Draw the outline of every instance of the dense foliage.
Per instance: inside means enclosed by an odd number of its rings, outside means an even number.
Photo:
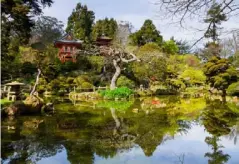
[[[117,81],[117,86],[120,87],[127,87],[131,89],[135,88],[135,82],[131,80],[124,76],[120,76],[118,80]]]
[[[86,41],[90,41],[91,39],[91,34],[94,21],[95,17],[95,15],[93,11],[89,10],[87,6],[80,3],[79,2],[76,6],[76,7],[72,12],[68,19],[67,28],[66,27],[66,32],[71,33],[76,37],[74,38],[80,39]]]
[[[174,42],[176,41],[170,40],[169,41],[165,41],[163,44],[163,49],[165,53],[173,55],[177,53],[178,53],[179,49],[176,43]]]
[[[235,82],[237,83],[233,83],[228,87],[227,92],[228,94],[232,96],[236,96],[237,95],[238,97],[239,93],[239,82]]]
[[[222,59],[218,57],[214,57],[206,63],[204,67],[204,72],[207,77],[207,81],[210,85],[210,86],[218,89],[223,91],[223,96],[227,95],[226,94],[226,90],[230,84],[237,81],[237,77],[238,73],[230,64],[230,62],[226,59]]]
[[[141,47],[140,47],[138,52],[137,55],[140,58],[141,62],[137,62],[133,63],[132,67],[132,71],[133,71],[136,78],[138,78],[141,83],[144,81],[147,81],[148,83],[153,80],[153,81],[158,80],[158,81],[162,81],[165,75],[166,69],[166,55],[162,53],[161,48],[155,43],[148,43]]]
[[[130,89],[126,87],[120,87],[122,88],[117,88],[113,90],[109,90],[101,91],[100,94],[107,99],[123,98],[130,98],[128,97],[134,93],[133,90]]]
[[[237,47],[223,58],[219,58],[220,54],[226,52],[223,48],[222,44],[217,42],[218,38],[218,31],[220,23],[225,20],[225,16],[221,13],[217,17],[215,13],[221,8],[216,4],[210,8],[205,23],[213,22],[206,34],[206,37],[212,38],[213,42],[208,42],[200,52],[196,54],[192,52],[188,42],[181,40],[175,40],[173,36],[170,40],[164,40],[162,35],[151,20],[147,19],[139,30],[133,33],[131,23],[122,21],[118,22],[113,18],[106,18],[95,21],[95,13],[85,5],[78,3],[68,19],[66,30],[67,33],[71,33],[75,38],[84,40],[83,49],[90,53],[79,53],[77,57],[76,63],[69,62],[61,63],[57,56],[58,49],[54,47],[54,41],[59,38],[64,34],[63,23],[55,18],[47,16],[40,16],[34,22],[28,14],[37,15],[41,13],[40,3],[47,6],[51,5],[52,1],[33,1],[28,10],[24,7],[25,1],[13,2],[7,1],[3,1],[2,28],[2,75],[3,79],[17,79],[32,85],[38,69],[41,69],[41,76],[42,80],[39,87],[40,92],[48,91],[57,92],[57,90],[66,91],[72,90],[73,86],[83,89],[92,88],[95,86],[111,86],[112,81],[116,68],[113,62],[115,60],[120,70],[118,77],[114,80],[118,88],[126,87],[137,90],[144,95],[171,93],[175,94],[179,92],[198,91],[202,86],[207,87],[206,81],[212,87],[225,92],[227,88],[230,95],[235,95],[234,90],[235,84],[229,87],[230,84],[237,81],[238,74],[234,67],[238,67],[238,53]],[[95,38],[104,35],[114,39],[112,47],[125,50],[125,52],[117,55],[109,56],[100,55],[94,51]],[[137,58],[137,63],[121,62],[123,54],[126,61],[130,59],[130,53],[134,54]],[[29,26],[29,30],[20,30],[25,26]],[[11,16],[11,20],[6,19],[7,14]],[[21,17],[18,21],[18,15],[21,10]],[[233,39],[237,41],[236,34]],[[26,19],[25,25],[22,18]],[[24,24],[18,24],[19,21]],[[11,34],[11,37],[5,36]]]
[[[54,2],[51,0],[21,0],[17,1],[13,0],[2,0],[1,3],[1,49],[2,79],[4,80],[16,77],[14,76],[19,76],[17,69],[12,69],[18,65],[17,61],[15,61],[16,54],[18,53],[20,45],[26,45],[31,35],[31,29],[34,25],[33,17],[42,14],[42,7],[46,6],[50,6]]]
[[[130,37],[133,45],[136,45],[141,46],[145,44],[150,42],[154,42],[158,44],[158,45],[162,45],[163,38],[160,34],[160,33],[155,26],[152,21],[152,20],[147,19],[144,23],[140,30],[132,34]]]

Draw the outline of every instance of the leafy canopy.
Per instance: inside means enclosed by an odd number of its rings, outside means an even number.
[[[234,67],[231,66],[229,60],[218,57],[212,57],[204,66],[204,72],[207,77],[207,81],[210,85],[210,86],[218,89],[224,91],[227,89],[230,84],[237,81],[237,76],[238,72],[236,71]]]
[[[189,68],[187,69],[179,76],[183,79],[187,81],[191,84],[202,84],[206,81],[206,77],[203,72],[202,70],[192,69],[194,68]]]
[[[174,55],[174,54],[178,53],[179,49],[177,45],[174,40],[168,40],[170,41],[165,41],[163,44],[163,51],[168,54]]]
[[[164,55],[161,51],[161,48],[155,43],[148,43],[141,47],[140,48],[137,54],[137,57],[140,58],[141,62],[136,62],[132,64],[132,69],[136,78],[141,79],[139,80],[144,80],[148,81],[153,80],[163,80],[165,72],[166,72],[166,60],[165,53]]]

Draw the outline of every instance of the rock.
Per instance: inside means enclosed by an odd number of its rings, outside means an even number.
[[[24,104],[33,108],[34,108],[39,111],[39,109],[40,111],[43,105],[44,105],[43,101],[44,100],[37,96],[29,96],[29,98],[28,96],[24,102]]]
[[[42,107],[42,109],[45,113],[54,112],[54,104],[52,103],[47,103],[46,105]]]
[[[44,104],[42,99],[37,96],[31,96],[27,97],[25,101],[17,101],[12,104],[4,109],[3,113],[8,116],[12,116],[26,114],[31,114],[40,113],[42,108]]]
[[[18,115],[25,111],[26,109],[26,105],[22,102],[17,102],[19,101],[15,102],[11,105],[10,106],[5,108],[4,111],[7,116],[13,116]]]

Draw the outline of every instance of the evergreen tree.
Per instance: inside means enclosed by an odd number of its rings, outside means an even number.
[[[154,42],[158,44],[158,45],[162,45],[163,38],[160,34],[160,33],[156,28],[152,21],[152,20],[147,19],[149,20],[145,20],[144,24],[143,25],[140,30],[132,34],[130,37],[133,45],[136,45],[141,46],[146,44],[147,43]]]
[[[191,53],[190,45],[189,45],[187,41],[183,40],[185,41],[181,40],[178,40],[180,41],[176,41],[176,45],[177,45],[179,50],[178,53],[179,54],[187,54]]]
[[[103,33],[106,37],[107,36],[111,38],[115,38],[116,33],[117,29],[117,24],[116,19],[115,21],[112,17],[111,19],[106,18],[102,20],[98,20],[95,24],[93,28],[93,30],[92,35],[94,40],[98,37],[103,35]]]
[[[218,39],[218,30],[221,29],[217,26],[220,25],[222,21],[226,21],[227,20],[226,15],[227,14],[222,13],[221,10],[221,6],[219,4],[215,3],[211,6],[211,7],[207,13],[207,18],[205,19],[204,20],[205,23],[209,23],[209,27],[205,33],[205,37],[208,38],[212,38],[213,42],[216,42]]]
[[[89,41],[91,40],[91,36],[92,28],[95,17],[95,15],[93,11],[89,10],[88,9],[86,5],[81,5],[81,3],[78,3],[70,16],[69,16],[67,25],[66,32],[71,33],[73,34],[75,38],[84,40],[85,41]]]
[[[207,137],[205,138],[205,142],[211,147],[212,151],[213,152],[206,152],[204,156],[210,159],[208,159],[208,164],[222,164],[227,163],[230,158],[230,155],[226,154],[225,155],[221,149],[221,148],[225,148],[217,142],[221,141],[220,140],[219,137],[215,136],[211,136],[213,137]]]
[[[222,96],[224,99],[225,102],[226,90],[230,84],[237,81],[237,74],[238,74],[234,67],[232,67],[228,59],[222,59],[219,57],[215,57],[214,55],[204,66],[204,72],[207,78],[207,83],[211,85],[210,86],[222,91]]]
[[[9,55],[9,44],[14,40],[16,41],[14,42],[20,44],[24,44],[28,43],[28,40],[30,37],[31,28],[35,25],[34,24],[32,17],[36,15],[40,15],[42,12],[41,5],[45,6],[49,6],[54,2],[51,0],[26,0],[22,1],[22,0],[18,1],[12,0],[5,0],[1,1],[1,8],[2,12],[1,17],[1,26],[2,52],[1,50],[3,59]]]

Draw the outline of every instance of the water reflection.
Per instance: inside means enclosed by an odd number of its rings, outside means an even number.
[[[224,148],[223,146],[218,144],[219,140],[220,139],[216,136],[212,136],[214,137],[206,137],[205,141],[209,146],[210,144],[210,146],[212,150],[212,152],[207,152],[205,155],[205,157],[209,158],[208,163],[209,164],[223,164],[227,162],[229,160],[230,156],[231,155],[225,154],[224,154],[222,150],[219,149]]]
[[[52,116],[24,116],[13,119],[8,119],[2,120],[2,159],[3,163],[41,163],[47,159],[55,161],[65,154],[66,158],[63,163],[82,163],[86,164],[97,163],[158,163],[159,160],[163,163],[191,163],[196,160],[199,163],[218,163],[216,164],[239,162],[239,157],[233,154],[239,153],[239,149],[236,142],[238,135],[239,110],[233,104],[223,105],[218,101],[210,102],[200,99],[192,99],[188,100],[175,97],[161,97],[157,99],[166,105],[161,106],[156,104],[152,104],[152,99],[150,98],[126,102],[111,102],[107,101],[97,102],[95,108],[87,108],[85,102],[84,107],[67,103],[63,103],[56,105],[57,113]],[[232,148],[227,146],[227,144],[221,144],[220,137],[229,138],[236,146]]]

